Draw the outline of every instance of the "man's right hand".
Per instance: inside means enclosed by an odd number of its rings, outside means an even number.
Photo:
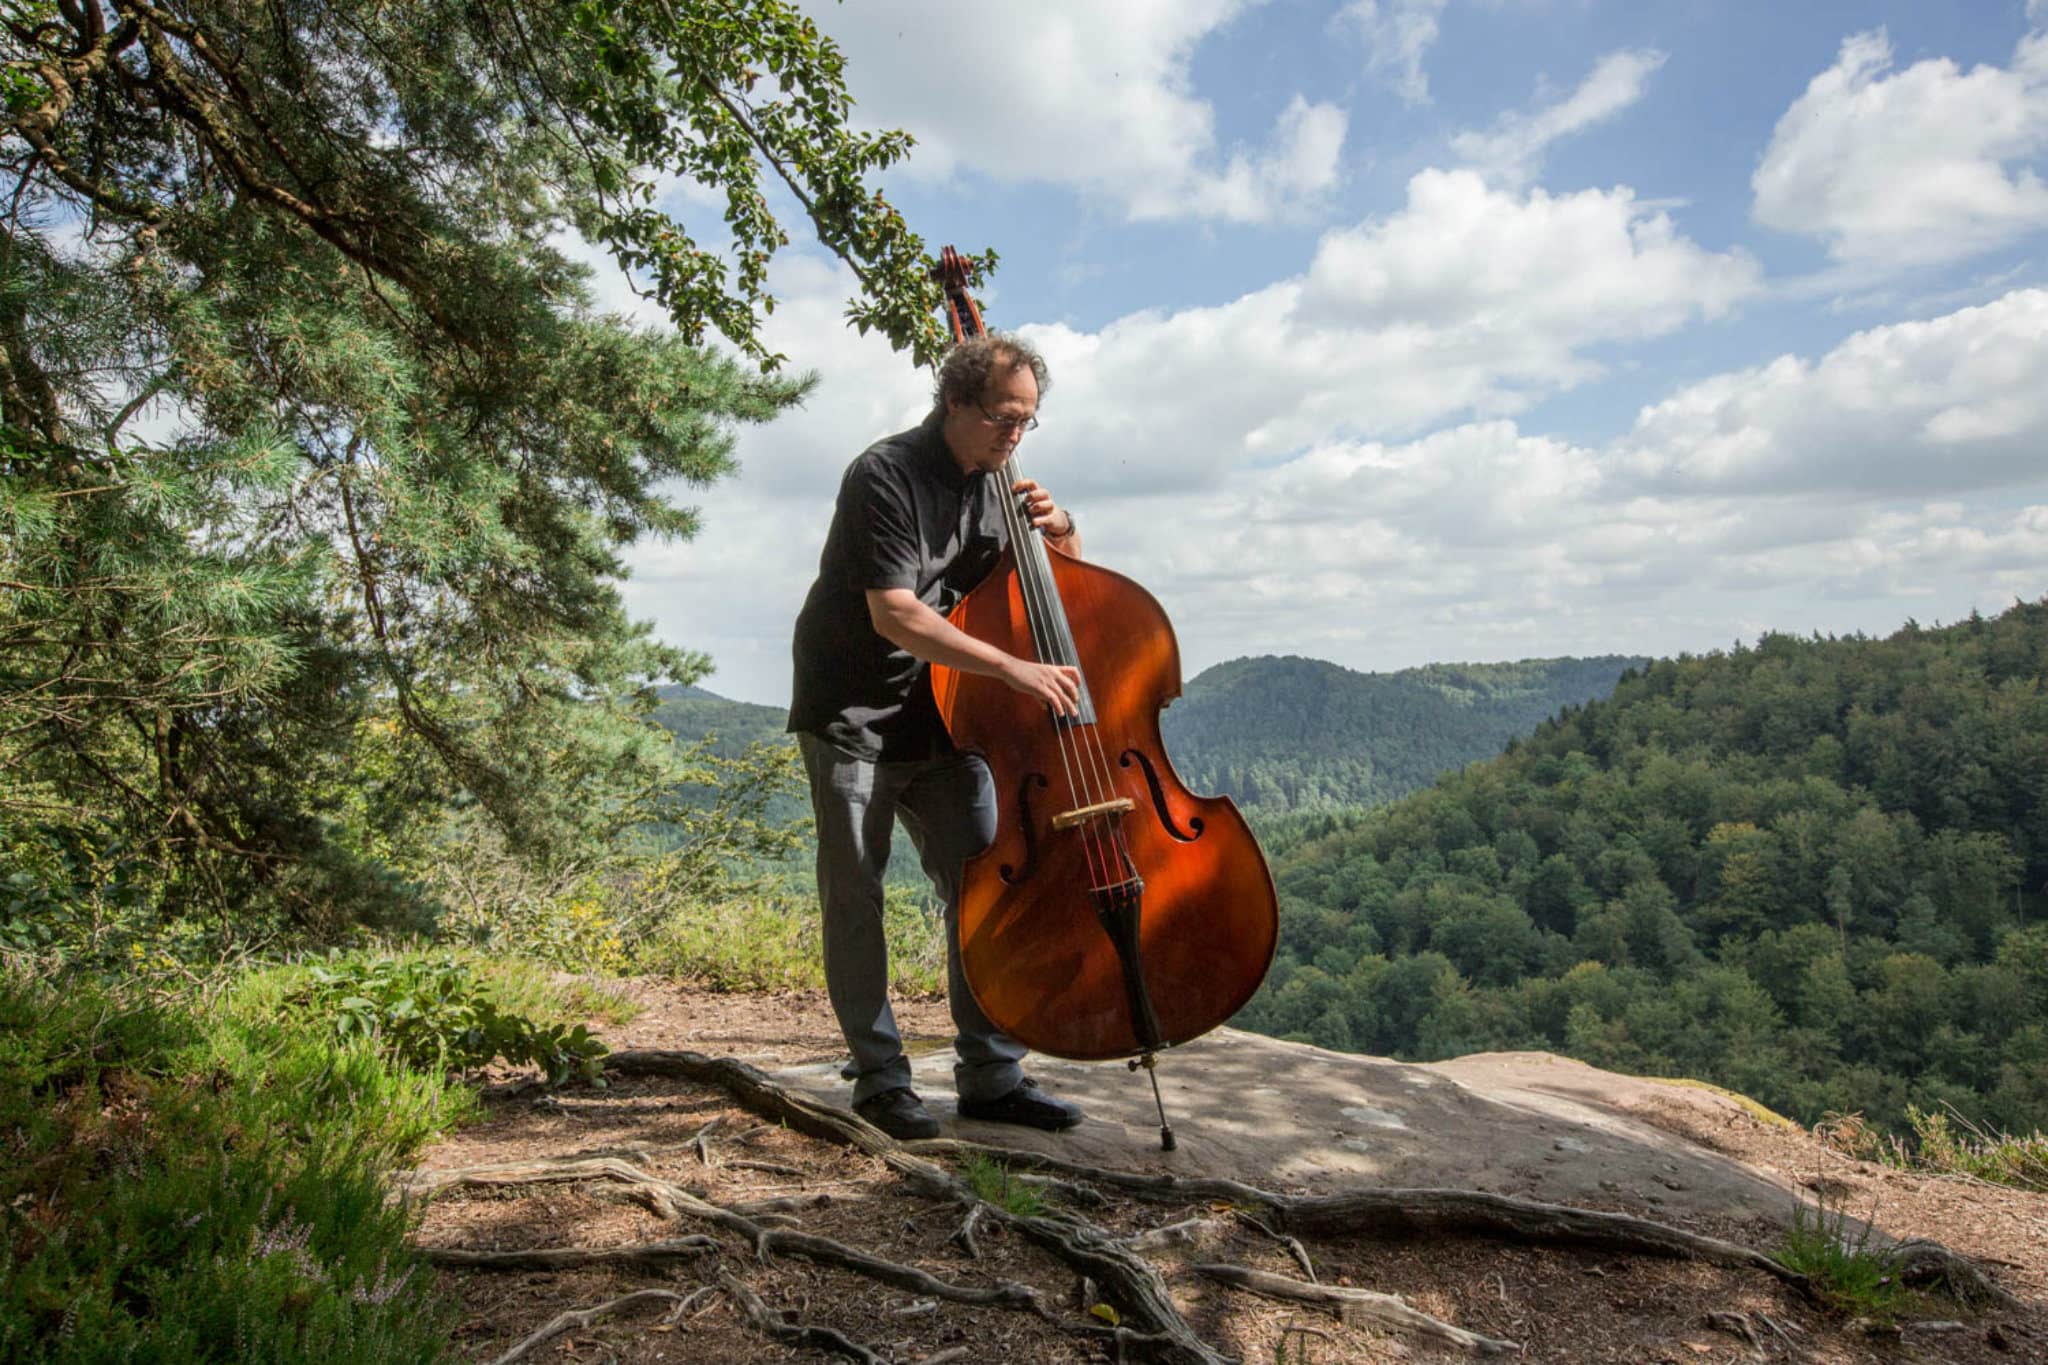
[[[999,674],[1002,681],[1015,690],[1036,697],[1060,716],[1079,716],[1080,681],[1078,669],[1070,666],[1052,665],[1012,658]]]

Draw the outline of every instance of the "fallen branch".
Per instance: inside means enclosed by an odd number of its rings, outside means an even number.
[[[679,1260],[692,1259],[716,1252],[720,1245],[714,1238],[699,1235],[685,1238],[599,1248],[551,1247],[522,1250],[484,1251],[423,1245],[419,1250],[430,1263],[443,1267],[496,1271],[554,1271],[595,1265],[628,1266],[660,1270]]]
[[[664,1289],[647,1289],[634,1292],[587,1309],[565,1311],[493,1361],[490,1365],[515,1365],[543,1345],[570,1331],[586,1327],[604,1316],[641,1303],[662,1300],[675,1304],[670,1317],[679,1315],[689,1304],[683,1295]]]
[[[623,1178],[630,1183],[647,1176],[640,1168],[617,1156],[591,1156],[587,1157],[543,1158],[520,1162],[490,1163],[470,1167],[415,1170],[403,1182],[408,1193],[418,1195],[451,1189],[486,1188],[512,1184],[567,1183],[606,1178]]]
[[[1226,1264],[1197,1264],[1187,1267],[1190,1272],[1266,1297],[1333,1307],[1347,1320],[1363,1317],[1387,1327],[1430,1338],[1477,1355],[1494,1355],[1520,1350],[1518,1344],[1473,1333],[1416,1310],[1399,1297],[1366,1290],[1310,1283],[1246,1267]]]

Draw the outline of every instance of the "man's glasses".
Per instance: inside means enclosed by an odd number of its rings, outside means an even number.
[[[996,417],[977,403],[976,406],[983,422],[1008,434],[1020,436],[1025,433],[1037,429],[1039,422],[1035,415],[1021,418]]]

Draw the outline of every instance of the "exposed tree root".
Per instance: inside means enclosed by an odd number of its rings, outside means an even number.
[[[965,1182],[938,1164],[914,1154],[854,1114],[783,1088],[753,1066],[692,1051],[620,1051],[605,1058],[607,1070],[623,1076],[659,1076],[719,1086],[748,1108],[812,1136],[853,1147],[881,1160],[914,1190],[926,1196],[970,1207],[982,1202]],[[1183,1319],[1157,1269],[1093,1225],[1070,1215],[1026,1216],[986,1204],[987,1218],[1012,1228],[1079,1272],[1096,1280],[1122,1315],[1138,1327],[1118,1339],[1164,1365],[1223,1365],[1225,1358],[1206,1345]]]
[[[1897,1243],[1883,1253],[1887,1262],[1904,1283],[1915,1285],[1939,1284],[1961,1303],[1992,1302],[2003,1308],[2017,1307],[2021,1301],[1987,1277],[1980,1268],[1969,1260],[1930,1240],[1914,1238]]]
[[[741,1314],[753,1327],[776,1340],[797,1346],[827,1350],[850,1358],[864,1365],[890,1365],[889,1361],[832,1328],[811,1324],[788,1322],[769,1310],[761,1298],[730,1272],[720,1272],[720,1286],[740,1310]]]
[[[845,1243],[787,1228],[772,1227],[729,1208],[708,1202],[679,1185],[616,1158],[588,1158],[572,1161],[537,1161],[424,1172],[410,1186],[416,1193],[434,1189],[509,1186],[577,1180],[609,1180],[627,1185],[630,1194],[664,1219],[705,1221],[743,1237],[761,1260],[780,1253],[855,1272],[909,1291],[964,1304],[1042,1312],[1038,1292],[1030,1286],[1006,1280],[985,1288],[951,1284],[915,1267],[877,1257]]]
[[[1263,1212],[1278,1233],[1391,1238],[1459,1234],[1698,1261],[1764,1273],[1810,1294],[1807,1279],[1754,1249],[1645,1219],[1469,1190],[1417,1188],[1355,1191],[1332,1196],[1291,1196],[1224,1179],[1137,1174],[1084,1165],[1031,1152],[946,1138],[900,1144],[854,1116],[782,1087],[752,1066],[682,1051],[630,1051],[612,1054],[605,1063],[626,1075],[664,1075],[722,1086],[748,1107],[826,1140],[847,1143],[881,1158],[911,1182],[938,1197],[959,1198],[956,1180],[933,1163],[916,1159],[923,1154],[987,1155],[1015,1169],[1048,1171],[1159,1202],[1221,1201]]]
[[[1311,1283],[1236,1265],[1198,1264],[1188,1267],[1190,1272],[1267,1297],[1334,1307],[1348,1320],[1358,1316],[1479,1355],[1493,1355],[1519,1350],[1519,1345],[1467,1331],[1416,1310],[1399,1297],[1372,1291]]]
[[[648,1302],[663,1301],[675,1304],[670,1317],[679,1315],[690,1303],[682,1294],[663,1289],[643,1289],[586,1309],[565,1311],[493,1361],[490,1365],[514,1365],[542,1346],[565,1333],[588,1326],[600,1318],[625,1308]]]
[[[712,1237],[697,1235],[678,1239],[600,1248],[558,1247],[502,1251],[483,1251],[431,1246],[420,1247],[421,1254],[434,1265],[450,1268],[503,1271],[552,1271],[599,1265],[663,1269],[680,1260],[699,1258],[717,1251],[720,1244]]]
[[[1191,1245],[1203,1239],[1218,1236],[1227,1230],[1228,1224],[1220,1219],[1193,1217],[1159,1227],[1123,1239],[1123,1245],[1132,1251],[1143,1252],[1157,1250],[1177,1245]]]
[[[1550,1245],[1572,1246],[1664,1258],[1698,1260],[1725,1267],[1760,1271],[1810,1294],[1807,1278],[1748,1247],[1625,1214],[1593,1211],[1478,1191],[1428,1188],[1390,1188],[1321,1196],[1291,1196],[1226,1179],[1137,1174],[1090,1166],[1032,1152],[952,1139],[934,1139],[905,1144],[916,1151],[984,1155],[1018,1167],[1046,1169],[1155,1202],[1219,1201],[1260,1212],[1274,1224],[1268,1231],[1391,1240],[1457,1234]]]
[[[1284,1245],[1300,1267],[1308,1281],[1315,1283],[1319,1282],[1312,1260],[1305,1247],[1298,1239],[1280,1232],[1269,1226],[1255,1215],[1245,1211],[1238,1211],[1239,1222],[1245,1223]]]
[[[867,1154],[895,1174],[911,1192],[967,1211],[952,1239],[977,1258],[976,1230],[993,1226],[1022,1235],[1069,1267],[1123,1319],[1116,1326],[1063,1320],[1064,1329],[1113,1343],[1118,1357],[1177,1365],[1225,1365],[1226,1358],[1195,1334],[1144,1251],[1215,1236],[1227,1222],[1199,1216],[1121,1240],[1069,1209],[1039,1216],[1012,1213],[982,1199],[938,1157],[991,1156],[1073,1203],[1100,1203],[1099,1188],[1163,1204],[1224,1203],[1244,1222],[1287,1246],[1308,1281],[1234,1265],[1198,1264],[1191,1272],[1254,1293],[1322,1305],[1480,1355],[1519,1349],[1425,1315],[1393,1295],[1314,1284],[1315,1268],[1299,1236],[1409,1238],[1454,1234],[1680,1259],[1764,1273],[1810,1295],[1807,1279],[1752,1249],[1645,1219],[1461,1189],[1382,1189],[1327,1196],[1290,1196],[1230,1180],[1142,1174],[1092,1167],[1035,1153],[955,1140],[898,1143],[851,1113],[787,1088],[742,1061],[683,1051],[623,1051],[605,1059],[613,1075],[668,1078],[720,1088],[753,1112],[806,1135]],[[745,1239],[758,1257],[793,1256],[844,1270],[934,1299],[1051,1315],[1032,1286],[1007,1281],[987,1288],[956,1285],[851,1246],[785,1226],[787,1211],[830,1201],[822,1194],[722,1206],[621,1156],[587,1156],[416,1174],[412,1190],[587,1180],[615,1182],[665,1220],[706,1223]],[[827,1327],[784,1320],[727,1269],[719,1271],[721,1287],[754,1328],[789,1344],[821,1348],[862,1362],[881,1360],[872,1349]],[[1962,1295],[2014,1302],[1971,1263],[1932,1243],[1905,1243],[1894,1251],[1902,1278],[1944,1279]],[[707,1141],[715,1122],[685,1145],[707,1166],[716,1164]],[[584,1312],[597,1315],[641,1298],[631,1295]],[[732,1160],[731,1167],[770,1169],[772,1164]],[[628,1261],[635,1248],[619,1248],[617,1258]]]

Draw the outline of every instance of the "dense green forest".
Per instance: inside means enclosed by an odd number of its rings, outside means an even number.
[[[1315,659],[1266,656],[1234,660],[1208,668],[1188,683],[1184,696],[1165,712],[1161,731],[1179,772],[1194,790],[1229,795],[1256,817],[1380,804],[1425,787],[1445,772],[1498,753],[1507,740],[1524,735],[1564,707],[1606,695],[1623,672],[1648,660],[1618,656],[1546,659],[1487,665],[1439,664],[1387,674],[1363,674]]]
[[[1648,660],[1618,656],[1532,660],[1495,664],[1439,664],[1388,674],[1363,674],[1316,659],[1265,656],[1228,661],[1198,673],[1162,717],[1162,734],[1179,774],[1197,791],[1231,796],[1268,827],[1295,813],[1330,812],[1377,804],[1422,788],[1450,769],[1493,754],[1562,708],[1605,695],[1624,671]],[[754,743],[783,744],[784,709],[731,700],[694,684],[659,687],[652,718],[682,740],[710,739],[710,751],[725,760],[740,758]],[[770,805],[772,813],[794,817],[808,812],[800,792],[792,790]]]
[[[1810,1123],[1833,1110],[1888,1124],[1947,1102],[1973,1120],[2025,1132],[2048,1120],[2048,639],[2048,601],[1934,630],[1911,624],[1887,639],[1764,637],[1752,648],[1658,662],[1626,674],[1609,699],[1570,709],[1503,754],[1292,849],[1275,862],[1283,897],[1282,952],[1240,1025],[1338,1048],[1428,1060],[1488,1049],[1544,1048],[1631,1073],[1693,1076],[1729,1086]]]

